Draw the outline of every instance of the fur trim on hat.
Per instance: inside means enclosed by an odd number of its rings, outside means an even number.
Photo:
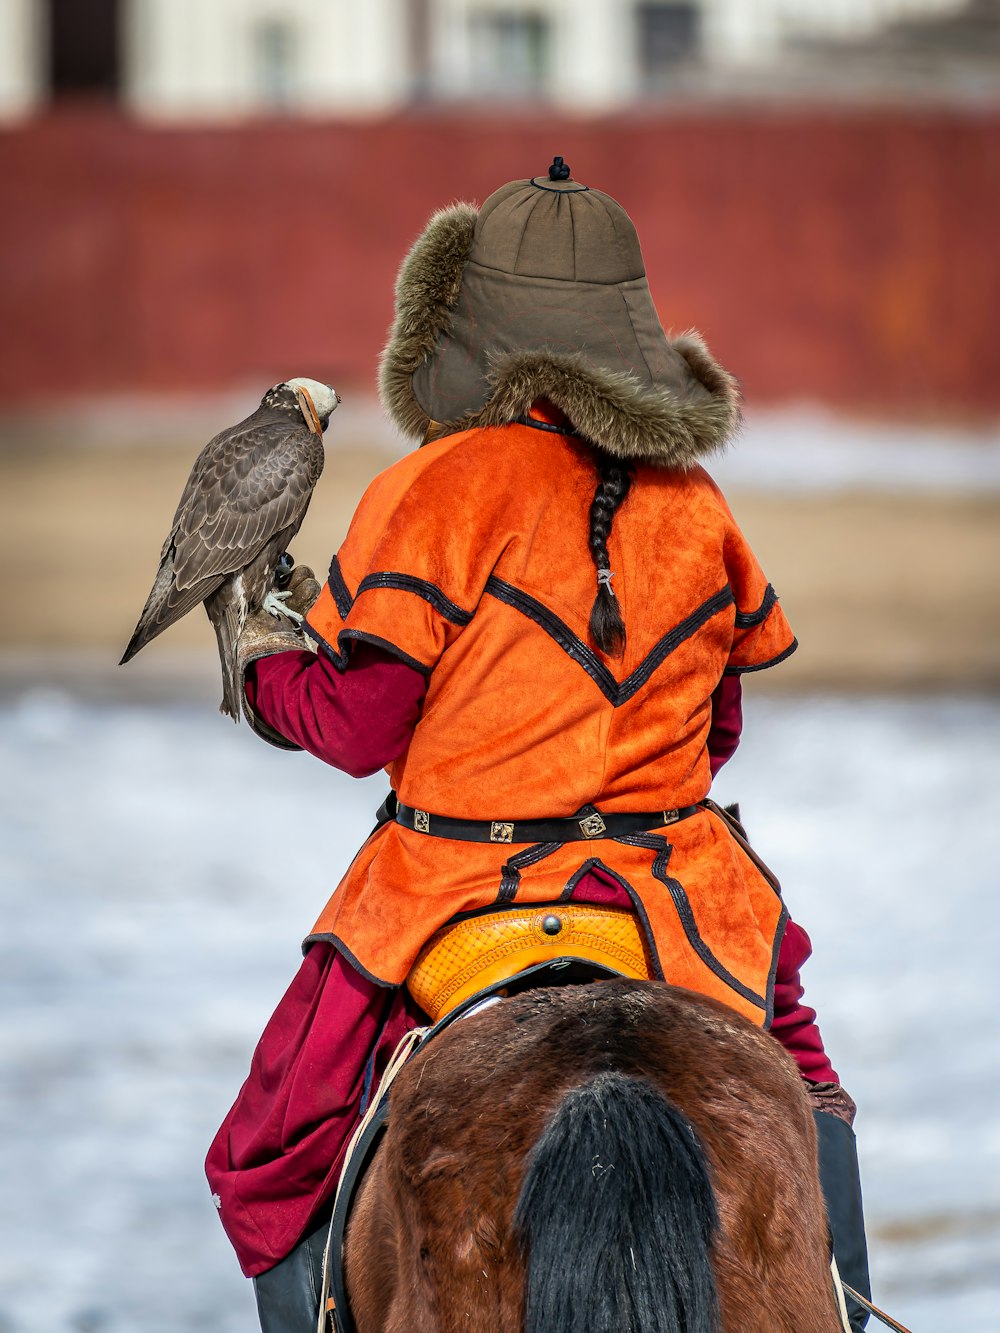
[[[478,211],[475,205],[459,202],[435,213],[403,262],[396,284],[396,316],[380,361],[379,392],[385,410],[405,436],[423,439],[430,419],[414,398],[411,379],[416,368],[432,353],[440,333],[450,327],[451,313],[458,299],[463,271],[471,251]]]
[[[525,415],[535,399],[545,398],[566,415],[580,434],[603,450],[627,462],[643,462],[670,468],[690,468],[705,456],[723,447],[739,425],[739,396],[735,380],[715,362],[697,333],[687,332],[671,344],[684,359],[701,389],[684,398],[669,389],[649,389],[627,373],[604,370],[588,364],[582,354],[567,355],[524,353],[499,357],[489,374],[493,392],[482,410],[462,423],[462,427],[500,425]]]
[[[735,379],[716,362],[698,334],[690,330],[670,343],[691,371],[687,391],[646,386],[627,373],[593,366],[583,353],[563,354],[535,350],[496,356],[489,373],[491,392],[482,408],[455,421],[434,423],[434,437],[477,427],[502,425],[525,415],[536,398],[546,398],[567,416],[579,433],[601,449],[624,461],[687,469],[726,444],[740,425],[739,391]],[[459,203],[436,213],[402,264],[396,288],[396,317],[380,365],[379,389],[384,408],[404,435],[423,440],[432,422],[413,394],[412,374],[434,351],[440,334],[449,327],[473,241],[478,212],[473,205]]]

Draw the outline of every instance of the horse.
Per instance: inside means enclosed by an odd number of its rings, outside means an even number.
[[[388,1128],[358,1190],[344,1243],[345,1284],[357,1333],[785,1333],[844,1333],[831,1276],[827,1220],[818,1178],[813,1118],[796,1066],[773,1038],[712,998],[658,982],[618,979],[527,991],[472,1013],[438,1035],[404,1067],[390,1090]]]

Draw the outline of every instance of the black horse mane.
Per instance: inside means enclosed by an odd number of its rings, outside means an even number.
[[[690,1122],[647,1079],[602,1072],[571,1092],[561,1101],[531,1155],[516,1209],[515,1226],[526,1256],[525,1333],[621,1333],[658,1328],[684,1329],[688,1333],[713,1333],[718,1327],[718,1300],[708,1253],[719,1223],[705,1155]]]

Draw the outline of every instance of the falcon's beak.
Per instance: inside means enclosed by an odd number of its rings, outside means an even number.
[[[298,386],[295,390],[297,400],[309,430],[321,436],[323,431],[311,397],[307,390]]]

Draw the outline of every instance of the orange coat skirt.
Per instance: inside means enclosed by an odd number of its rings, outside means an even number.
[[[364,496],[306,627],[323,652],[342,665],[357,641],[382,646],[429,678],[425,701],[409,746],[388,772],[404,804],[452,819],[511,821],[569,816],[590,805],[605,813],[667,810],[694,804],[707,795],[711,780],[706,746],[713,693],[724,674],[760,670],[786,658],[797,646],[776,598],[715,484],[704,470],[672,471],[640,465],[612,528],[608,550],[628,638],[622,658],[608,658],[589,645],[587,625],[597,586],[586,540],[596,475],[590,446],[552,431],[516,424],[456,433],[416,451],[376,478]],[[387,986],[401,985],[425,940],[454,915],[506,902],[559,903],[592,867],[623,886],[646,928],[654,972],[671,982],[717,997],[764,1026],[770,1021],[777,954],[786,917],[780,897],[715,814],[703,811],[683,821],[631,836],[572,843],[512,846],[450,841],[389,823],[367,840],[306,939],[330,941],[371,979]]]

